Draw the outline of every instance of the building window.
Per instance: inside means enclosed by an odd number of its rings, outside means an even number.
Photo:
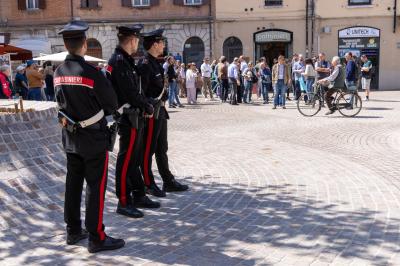
[[[100,43],[95,39],[88,39],[87,42],[87,55],[102,59],[102,47]]]
[[[185,5],[202,5],[202,0],[185,0]]]
[[[283,0],[265,0],[265,6],[282,6],[283,4]]]
[[[372,4],[372,0],[348,0],[348,4],[349,6],[360,5],[370,5]]]
[[[197,67],[200,67],[203,60],[204,60],[205,54],[205,46],[203,40],[200,38],[195,36],[188,39],[187,39],[184,45],[183,56],[183,61],[186,65],[189,63],[195,63]]]
[[[132,0],[132,4],[134,7],[141,6],[150,6],[150,0]]]
[[[98,2],[98,0],[81,0],[81,8],[97,8],[99,7]]]
[[[39,9],[39,0],[26,0],[26,5],[27,9]]]
[[[238,57],[243,54],[243,46],[241,40],[236,37],[233,37],[233,36],[226,39],[223,44],[223,53],[226,57],[229,62],[232,62],[235,57]]]

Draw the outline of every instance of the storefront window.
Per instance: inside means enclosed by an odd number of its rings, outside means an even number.
[[[282,6],[283,4],[283,0],[265,0],[265,6]]]
[[[349,0],[348,2],[349,6],[360,5],[370,5],[372,4],[372,0]]]

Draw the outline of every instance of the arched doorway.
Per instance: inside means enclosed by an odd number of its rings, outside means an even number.
[[[87,47],[88,45],[87,55],[102,59],[103,58],[102,53],[102,49],[101,45],[97,40],[92,38],[87,40]]]
[[[192,62],[196,63],[197,66],[200,67],[204,58],[205,54],[205,50],[204,43],[199,37],[191,37],[186,41],[184,45],[183,58],[184,63],[187,64]]]
[[[238,57],[243,54],[243,46],[241,40],[238,38],[233,36],[226,39],[223,44],[223,55],[227,58],[228,62],[232,62],[235,57]]]

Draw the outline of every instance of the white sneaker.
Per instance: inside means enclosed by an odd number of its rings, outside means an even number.
[[[208,100],[208,98],[204,98],[206,99],[203,101],[207,102]]]

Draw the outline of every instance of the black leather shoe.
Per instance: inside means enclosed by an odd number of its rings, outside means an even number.
[[[140,218],[144,216],[143,212],[142,212],[131,205],[126,205],[124,208],[119,202],[118,205],[116,212],[119,214],[132,218]]]
[[[67,245],[72,245],[76,244],[80,241],[84,239],[88,238],[88,231],[86,229],[82,229],[80,233],[74,234],[68,234],[67,232]]]
[[[141,196],[143,197],[138,197],[134,198],[133,202],[133,206],[137,208],[144,208],[153,209],[160,208],[161,204],[159,202],[153,201],[147,196]]]
[[[170,183],[164,184],[163,185],[163,190],[167,192],[180,192],[185,191],[189,189],[189,186],[187,185],[180,184],[178,181],[174,180],[173,179]]]
[[[90,253],[94,253],[107,250],[113,250],[121,248],[125,245],[125,241],[122,239],[116,239],[109,236],[106,236],[105,240],[101,241],[89,241],[88,250]]]
[[[151,184],[150,186],[146,187],[146,193],[150,194],[156,197],[166,197],[166,193],[159,188],[156,184]]]

